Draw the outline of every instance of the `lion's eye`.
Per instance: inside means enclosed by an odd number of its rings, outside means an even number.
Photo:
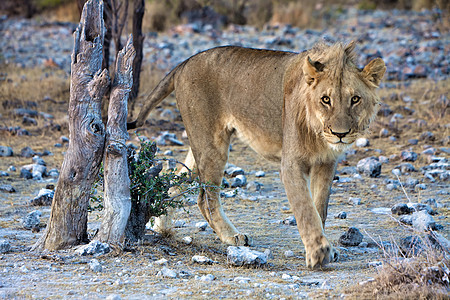
[[[330,97],[326,96],[325,96],[321,97],[321,99],[322,103],[326,105],[330,105],[331,102]]]
[[[351,99],[351,104],[354,105],[358,103],[360,101],[361,97],[359,96],[353,96]]]

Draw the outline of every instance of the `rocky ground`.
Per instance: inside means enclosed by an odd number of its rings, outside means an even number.
[[[341,260],[321,270],[310,270],[305,267],[304,252],[279,176],[279,167],[260,158],[237,139],[233,140],[229,163],[242,170],[229,168],[225,178],[233,187],[222,190],[225,211],[238,228],[253,238],[251,250],[260,252],[250,266],[236,266],[227,246],[220,243],[210,228],[198,223],[204,221],[194,205],[195,199],[188,200],[186,210],[177,211],[174,235],[170,238],[163,238],[149,231],[146,240],[137,245],[131,245],[123,255],[103,254],[99,249],[94,255],[82,255],[83,251],[68,250],[49,253],[31,253],[28,248],[38,239],[50,213],[51,190],[55,187],[68,140],[67,110],[70,58],[73,43],[71,35],[75,24],[1,18],[0,89],[1,110],[0,137],[0,298],[143,298],[266,298],[357,297],[359,289],[375,276],[387,257],[398,257],[398,253],[385,254],[397,245],[405,251],[410,248],[406,237],[432,229],[444,247],[449,234],[450,120],[448,116],[449,56],[450,47],[448,29],[442,28],[439,11],[426,12],[380,11],[365,12],[349,9],[331,27],[323,30],[307,30],[283,26],[266,26],[262,31],[249,27],[232,26],[225,30],[198,23],[180,26],[165,34],[147,33],[145,41],[142,93],[149,91],[164,73],[181,61],[198,52],[216,46],[228,44],[302,52],[324,37],[331,41],[358,39],[359,65],[363,65],[377,55],[387,62],[388,70],[380,90],[383,105],[367,139],[362,139],[342,158],[333,185],[326,231],[331,240],[339,249]],[[162,156],[183,160],[188,144],[175,102],[172,96],[150,115],[148,127],[139,134],[159,141]],[[102,212],[94,211],[89,216],[89,233],[98,228]],[[138,144],[136,135],[132,133],[130,142]],[[175,134],[178,143],[172,139],[164,131]]]

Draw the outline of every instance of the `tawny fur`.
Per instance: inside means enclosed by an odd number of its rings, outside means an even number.
[[[183,62],[168,74],[151,93],[136,121],[129,124],[129,128],[142,126],[151,110],[173,91],[175,91],[178,105],[190,141],[191,149],[187,162],[190,168],[194,168],[202,181],[220,185],[224,167],[227,161],[230,137],[234,132],[258,153],[269,160],[281,163],[281,175],[291,207],[297,220],[298,228],[306,250],[306,264],[311,267],[328,263],[336,259],[337,253],[323,234],[330,190],[338,156],[366,131],[375,115],[380,101],[375,91],[386,69],[382,59],[373,59],[362,71],[355,65],[354,42],[347,45],[337,43],[332,45],[320,44],[308,51],[297,53],[233,47],[218,47],[198,54]],[[236,245],[249,243],[247,236],[239,233],[223,212],[217,189],[206,189],[200,193],[198,203],[201,212],[223,242]]]

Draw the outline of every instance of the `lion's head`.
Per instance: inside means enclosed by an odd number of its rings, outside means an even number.
[[[353,50],[355,45],[353,42],[345,46],[339,43],[331,46],[320,44],[308,52],[303,62],[302,69],[306,83],[303,92],[307,94],[306,112],[309,125],[316,133],[320,133],[332,149],[341,151],[351,144],[366,131],[377,112],[380,100],[375,92],[386,70],[385,64],[381,58],[377,58],[371,61],[361,70],[356,67]]]

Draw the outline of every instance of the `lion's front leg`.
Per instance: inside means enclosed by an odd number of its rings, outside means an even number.
[[[311,180],[310,185],[311,192],[314,203],[322,221],[323,228],[325,228],[325,222],[327,217],[328,205],[332,182],[334,177],[336,165],[336,161],[329,161],[315,164],[311,167],[310,176]]]
[[[323,230],[322,219],[311,197],[308,184],[309,176],[309,168],[302,164],[301,160],[287,159],[283,159],[282,164],[282,179],[285,186],[287,196],[297,221],[297,226],[306,250],[306,265],[312,268],[324,265],[330,262],[335,261],[337,257],[337,253],[327,239],[324,234]]]

